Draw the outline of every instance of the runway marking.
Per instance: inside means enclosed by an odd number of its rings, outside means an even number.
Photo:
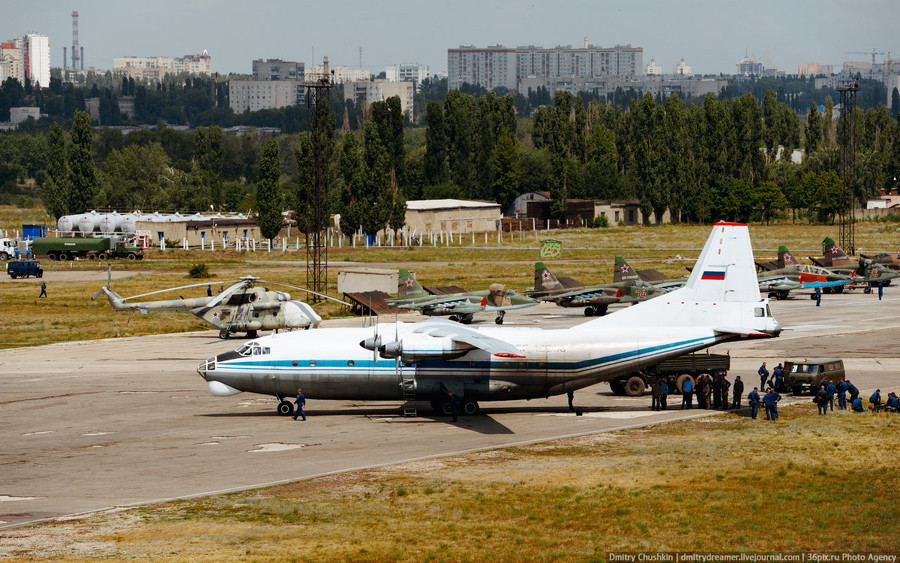
[[[234,436],[211,436],[210,439],[213,440],[224,440],[228,439],[245,438],[249,437],[249,435],[236,435]]]
[[[46,431],[39,431],[31,432],[23,434],[25,436],[40,435],[53,433],[55,431],[48,430]]]
[[[0,502],[18,501],[35,500],[42,497],[16,497],[5,495],[0,495]]]
[[[198,445],[203,446],[217,445],[221,445],[222,444],[218,441],[211,441],[209,442],[203,442],[198,444]]]
[[[270,443],[268,444],[264,444],[256,445],[257,449],[245,450],[249,453],[262,453],[286,451],[296,449],[305,448],[306,444],[296,444],[274,443]]]
[[[110,434],[113,432],[86,432],[88,433],[83,433],[82,436],[98,436]]]

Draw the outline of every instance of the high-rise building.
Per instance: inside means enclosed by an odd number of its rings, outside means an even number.
[[[305,103],[305,88],[300,80],[230,80],[229,85],[229,105],[235,113],[241,113],[248,110],[252,112],[267,109],[276,109],[292,105]]]
[[[747,76],[755,75],[760,76],[764,74],[765,70],[764,65],[756,60],[746,57],[736,64],[737,68],[737,74]]]
[[[8,78],[13,78],[24,84],[24,63],[22,50],[21,46],[24,41],[20,38],[0,43],[0,84]]]
[[[655,59],[651,59],[651,60],[648,64],[645,69],[645,75],[662,75],[662,68],[660,65],[656,64]]]
[[[430,72],[429,67],[418,63],[405,63],[388,66],[385,70],[385,76],[388,81],[395,82],[412,82],[415,86],[416,91],[420,90],[421,82],[430,77]]]
[[[302,62],[284,61],[279,59],[252,60],[252,75],[254,81],[304,80],[305,76],[305,64]]]
[[[391,97],[399,97],[401,105],[401,111],[408,115],[409,120],[414,120],[413,112],[415,88],[412,82],[393,82],[383,79],[377,79],[373,81],[357,81],[344,83],[344,98],[348,100],[365,101],[368,106],[377,101],[383,101]]]
[[[455,89],[466,83],[481,86],[490,90],[498,87],[513,90],[519,90],[519,84],[523,79],[532,77],[553,79],[562,78],[594,78],[606,76],[631,77],[639,76],[644,70],[642,48],[629,45],[607,48],[590,45],[578,49],[571,46],[548,48],[533,46],[510,48],[498,45],[482,49],[474,46],[461,46],[457,49],[448,49],[448,88]]]
[[[675,65],[673,70],[673,74],[681,76],[690,76],[692,73],[692,67],[686,64],[684,58],[680,58],[682,59]]]
[[[814,62],[811,62],[807,64],[798,66],[798,75],[807,77],[812,76],[826,75],[827,76],[833,74],[833,65],[825,65]]]
[[[113,61],[113,73],[148,82],[160,82],[166,74],[179,74],[185,72],[191,74],[211,75],[211,57],[205,49],[201,54],[184,56],[176,58],[156,56],[152,57],[139,57],[133,56],[115,57]]]
[[[50,52],[49,39],[46,35],[35,33],[29,33],[24,36],[22,45],[24,58],[25,77],[31,80],[33,86],[39,85],[44,88],[49,87],[50,81]]]

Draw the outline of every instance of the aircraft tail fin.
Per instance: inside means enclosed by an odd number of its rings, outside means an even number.
[[[124,305],[123,298],[109,287],[103,286],[99,292],[92,297],[92,301],[105,294],[110,305],[116,310],[123,310],[129,308]]]
[[[399,271],[398,284],[398,298],[418,297],[427,295],[427,293],[421,285],[416,280],[412,274],[405,268],[401,268]]]
[[[534,281],[534,291],[553,291],[561,289],[563,287],[561,283],[543,262],[535,262]]]
[[[577,327],[644,328],[704,327],[723,334],[749,336],[766,336],[777,335],[781,329],[768,310],[768,299],[761,299],[748,227],[744,224],[722,222],[715,225],[684,287]]]
[[[788,249],[785,245],[780,245],[778,248],[778,264],[779,268],[784,268],[791,265],[799,265],[799,262]]]
[[[849,261],[850,259],[845,252],[834,240],[827,236],[823,241],[823,255],[827,258],[831,258],[832,263],[843,261]]]
[[[613,279],[614,283],[623,282],[632,282],[639,281],[640,278],[634,269],[620,256],[616,256],[615,259]]]

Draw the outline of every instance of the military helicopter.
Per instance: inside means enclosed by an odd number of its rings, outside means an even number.
[[[281,285],[312,293],[333,301],[344,302],[300,287],[278,282],[265,281],[253,276],[246,276],[225,283],[234,283],[216,296],[138,302],[130,301],[151,295],[195,287],[208,286],[208,282],[188,285],[127,297],[120,296],[107,285],[92,297],[92,301],[105,294],[114,310],[136,310],[144,314],[149,311],[170,310],[188,311],[219,329],[219,338],[226,339],[238,332],[246,332],[248,338],[257,338],[259,330],[273,330],[317,327],[322,318],[305,302],[291,299],[290,293],[268,289],[265,285]]]

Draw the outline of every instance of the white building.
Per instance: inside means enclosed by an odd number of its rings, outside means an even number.
[[[692,67],[686,64],[683,57],[674,67],[673,74],[681,76],[690,76],[692,73]]]
[[[416,91],[419,91],[421,82],[430,76],[429,67],[418,63],[405,63],[388,66],[385,70],[386,80],[393,82],[411,82],[414,84]]]
[[[24,49],[24,53],[26,77],[30,79],[33,86],[39,85],[44,88],[48,88],[50,84],[50,48],[49,39],[46,35],[34,33],[30,33],[25,35],[23,43]]]
[[[8,78],[14,78],[24,85],[25,71],[24,64],[23,41],[22,37],[4,42],[0,43],[0,82],[4,81]]]
[[[114,58],[113,73],[148,82],[159,82],[168,74],[178,74],[184,72],[195,74],[211,75],[211,57],[205,49],[200,55],[187,55],[177,58],[157,56],[147,57],[126,56]]]
[[[370,71],[366,69],[352,69],[346,66],[340,65],[336,66],[329,66],[329,73],[332,78],[332,84],[344,84],[348,82],[364,81],[368,81],[372,76]],[[320,77],[324,72],[324,65],[312,65],[306,72],[314,77]]]
[[[411,122],[414,118],[413,111],[415,89],[412,82],[392,82],[382,79],[372,81],[361,81],[344,83],[344,98],[348,100],[365,101],[368,106],[377,101],[383,101],[390,97],[399,96],[401,104],[401,109],[408,117]]]
[[[276,81],[256,80],[230,80],[229,85],[229,105],[235,113],[242,113],[247,110],[251,112],[266,109],[276,109],[292,105],[304,103],[305,97],[305,88],[302,81],[296,80],[280,80]]]
[[[644,75],[662,75],[662,67],[656,63],[654,59],[652,59],[645,68]]]

